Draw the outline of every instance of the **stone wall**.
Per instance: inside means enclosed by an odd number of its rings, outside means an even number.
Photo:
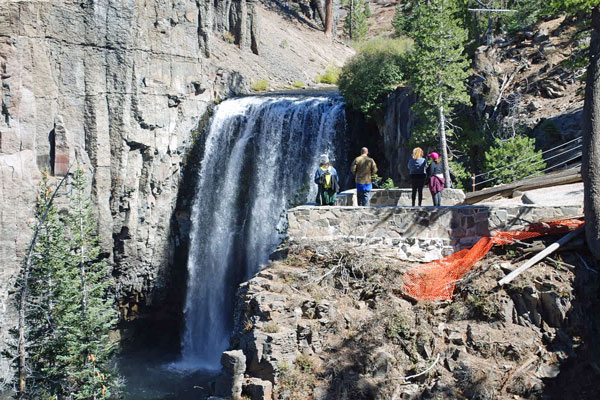
[[[370,204],[373,206],[412,206],[412,189],[374,189],[371,194]],[[442,205],[450,206],[460,204],[464,201],[465,195],[463,191],[458,189],[445,189],[442,193]],[[351,189],[339,193],[336,198],[336,206],[358,206],[356,194],[356,189]],[[430,192],[424,187],[422,206],[432,206],[433,204]]]
[[[582,206],[541,207],[526,205],[504,207],[470,206],[436,207],[351,207],[343,206],[325,207],[303,206],[292,209],[288,212],[289,227],[287,232],[290,240],[294,242],[319,242],[330,246],[341,245],[387,252],[400,259],[412,261],[429,261],[440,258],[472,245],[480,238],[488,235],[494,230],[518,230],[533,222],[550,219],[561,219],[582,214]]]

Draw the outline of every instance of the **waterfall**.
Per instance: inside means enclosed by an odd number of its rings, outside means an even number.
[[[294,203],[314,200],[317,194],[313,179],[320,154],[327,153],[342,176],[348,168],[348,161],[343,154],[346,146],[344,104],[339,97],[246,97],[225,101],[217,106],[208,130],[192,211],[192,225],[188,263],[188,280],[186,302],[184,311],[185,330],[182,342],[182,360],[179,364],[190,369],[219,369],[221,352],[227,349],[233,325],[233,310],[237,286],[254,275],[280,241],[286,225],[285,209]]]

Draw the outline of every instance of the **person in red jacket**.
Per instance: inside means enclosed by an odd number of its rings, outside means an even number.
[[[431,160],[429,165],[427,174],[429,181],[429,188],[433,201],[433,206],[441,206],[441,194],[445,187],[445,179],[443,173],[443,166],[441,160],[438,153],[432,151],[428,156]]]

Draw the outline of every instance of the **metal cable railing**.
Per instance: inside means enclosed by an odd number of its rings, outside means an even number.
[[[535,158],[538,156],[534,155],[525,159],[519,160],[508,165],[489,171],[487,171],[483,173],[475,175],[475,178],[487,175],[510,167]],[[574,139],[554,147],[555,148],[548,149],[542,152],[542,155],[549,152],[565,146],[569,144],[577,141],[581,141],[583,139],[580,137]]]
[[[477,177],[481,177],[510,168],[538,157],[537,153],[535,156],[528,157],[524,159],[518,160],[508,165],[476,175],[472,175],[472,191],[477,191],[476,187],[486,183],[500,179],[495,176],[476,183]],[[533,165],[546,162],[549,160],[574,152],[583,147],[582,143],[566,149],[564,149],[557,153],[547,157],[545,159],[532,162]],[[581,157],[581,154],[577,154],[576,156],[572,157],[567,160],[556,163],[556,164],[535,172],[527,176],[520,178],[522,179],[534,176],[540,173],[543,173],[558,167],[563,166]],[[569,141],[542,152],[542,155],[561,148],[575,142],[579,142],[583,139],[580,137]]]

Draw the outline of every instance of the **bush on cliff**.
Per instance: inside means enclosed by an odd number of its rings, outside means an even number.
[[[358,48],[358,53],[344,66],[338,83],[342,94],[350,107],[370,117],[382,111],[384,101],[387,95],[403,82],[405,71],[405,54],[411,48],[412,42],[406,39],[376,39],[366,43]]]
[[[329,65],[323,74],[319,75],[315,79],[317,83],[329,84],[334,85],[338,84],[340,73],[340,68],[334,65]]]

